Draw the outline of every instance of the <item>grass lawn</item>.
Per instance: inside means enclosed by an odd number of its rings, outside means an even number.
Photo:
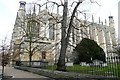
[[[72,72],[80,73],[89,74],[96,75],[109,76],[117,76],[118,77],[119,76],[120,78],[120,64],[108,64],[108,67],[92,67],[82,66],[74,64],[74,66],[70,67],[66,67],[67,71]],[[57,66],[55,64],[54,66],[50,66],[44,67],[44,69],[55,70]]]

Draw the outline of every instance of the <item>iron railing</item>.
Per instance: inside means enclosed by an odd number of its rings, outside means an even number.
[[[99,76],[104,77],[112,78],[116,78],[120,77],[120,57],[108,57],[110,58],[106,58],[106,62],[103,62],[99,60],[93,60],[93,63],[90,63],[82,62],[79,64],[73,64],[72,66],[72,63],[68,63],[67,62],[68,66],[66,64],[66,67],[67,71],[72,72],[78,73],[79,75],[79,73],[82,74],[87,74]],[[56,70],[57,65],[56,67],[56,65],[52,65],[50,66],[44,67],[44,69]]]

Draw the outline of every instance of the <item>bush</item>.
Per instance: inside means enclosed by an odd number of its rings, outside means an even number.
[[[90,60],[95,60],[96,59],[100,60],[104,62],[106,62],[105,59],[105,53],[101,47],[93,40],[91,40],[87,38],[83,38],[81,42],[78,44],[77,45],[74,50],[74,52],[75,52],[77,57],[74,59],[74,63],[79,64],[80,62],[84,62],[91,63],[92,61]]]

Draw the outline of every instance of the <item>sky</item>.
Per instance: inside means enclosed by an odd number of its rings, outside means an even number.
[[[0,0],[0,42],[1,44],[2,39],[3,41],[6,36],[9,42],[10,41],[12,33],[12,32],[14,25],[16,17],[17,12],[19,8],[19,1],[21,1],[21,0]],[[120,0],[95,0],[101,5],[96,7],[93,5],[93,7],[91,7],[91,13],[92,11],[94,18],[95,16],[95,20],[96,22],[98,21],[98,17],[99,17],[102,19],[100,20],[104,22],[106,18],[108,21],[108,16],[113,16],[115,23],[116,31],[117,29],[117,25],[118,19],[117,21],[118,17],[118,10],[117,12],[118,8],[117,9],[118,5],[118,1],[120,1]],[[36,0],[23,0],[22,1],[26,1],[27,3],[35,1],[38,1]],[[40,0],[43,1],[45,0]]]

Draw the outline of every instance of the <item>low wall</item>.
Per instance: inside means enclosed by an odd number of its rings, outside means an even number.
[[[23,67],[19,66],[15,66],[14,68],[22,70],[27,71],[38,74],[44,76],[55,79],[56,80],[60,80],[64,79],[67,80],[65,79],[70,80],[75,79],[80,80],[78,79],[83,80],[114,80],[112,79],[117,80],[113,78],[108,78],[110,79],[103,77],[99,76],[95,76],[87,74],[81,74],[68,72],[56,71],[49,70],[37,68]]]
[[[43,67],[48,66],[48,62],[44,61],[31,61],[31,67]],[[29,66],[30,62],[28,61],[16,61],[16,66]]]

